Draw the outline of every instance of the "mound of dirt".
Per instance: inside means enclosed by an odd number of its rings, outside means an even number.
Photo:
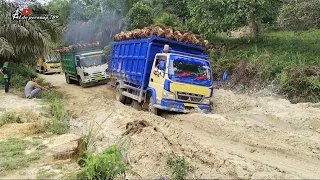
[[[150,126],[150,123],[144,120],[140,120],[142,121],[138,121],[128,122],[126,125],[126,131],[122,134],[125,135],[129,135],[138,134],[142,132],[143,128]]]
[[[73,158],[77,157],[82,150],[81,148],[82,146],[83,141],[82,137],[77,135],[71,134],[63,134],[65,135],[58,136],[52,139],[50,143],[47,145],[49,149],[49,152],[52,153],[53,158],[56,159],[61,160]]]
[[[20,138],[24,137],[28,135],[36,134],[38,132],[37,125],[36,123],[26,123],[20,124],[16,123],[12,123],[10,124],[6,124],[1,127],[0,128],[0,139],[16,138]]]

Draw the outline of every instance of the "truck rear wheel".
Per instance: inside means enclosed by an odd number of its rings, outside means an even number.
[[[155,103],[152,96],[151,96],[149,100],[149,103],[148,108],[149,112],[150,112],[156,115],[160,115],[160,109],[159,109],[155,107],[154,106]]]
[[[65,75],[67,85],[68,84],[72,84],[73,82],[72,78],[71,80],[69,76],[69,74],[68,76],[66,72]]]
[[[127,99],[123,94],[122,96],[122,92],[124,92],[124,90],[120,88],[120,87],[119,83],[116,87],[116,100],[117,100],[124,104],[126,103],[126,99]]]

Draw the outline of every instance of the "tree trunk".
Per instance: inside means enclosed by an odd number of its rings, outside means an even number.
[[[253,33],[253,35],[255,39],[259,39],[260,32],[258,24],[256,21],[256,15],[255,11],[256,11],[254,6],[252,6],[251,9],[250,13],[250,17]]]

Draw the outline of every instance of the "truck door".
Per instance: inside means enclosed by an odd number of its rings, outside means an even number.
[[[74,57],[76,58],[75,61],[77,73],[78,77],[79,75],[81,79],[84,80],[84,71],[82,67],[81,68],[80,57],[81,56],[77,55]]]
[[[164,85],[166,73],[167,61],[167,56],[163,55],[157,55],[155,58],[154,65],[153,63],[152,71],[150,76],[149,87],[151,87],[155,89],[157,98],[156,96],[157,101],[160,100],[161,100],[163,91],[164,89]],[[162,64],[162,67],[164,63],[164,69],[161,69],[160,65]]]

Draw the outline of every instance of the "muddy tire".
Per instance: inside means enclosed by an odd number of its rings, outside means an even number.
[[[78,77],[78,81],[80,86],[83,88],[87,88],[88,86],[84,83],[82,81],[81,77]]]
[[[68,84],[73,84],[73,80],[71,79],[70,78],[67,74],[68,73],[65,73],[65,77],[67,85]]]
[[[152,95],[149,100],[148,109],[150,113],[151,111],[151,113],[156,115],[160,115],[160,112],[161,110],[153,106],[154,105],[154,101],[152,97]]]
[[[127,97],[126,96],[125,104],[131,104],[133,101],[131,98]]]
[[[138,101],[134,100],[133,100],[131,104],[131,106],[135,109],[139,111],[142,111],[143,110],[142,106]]]
[[[211,113],[214,109],[213,110],[214,106],[213,101],[210,101]]]
[[[116,94],[115,92],[116,96],[116,100],[119,101],[124,104],[126,103],[126,99],[127,99],[123,94],[122,96],[122,92],[124,92],[124,89],[121,89],[119,83],[116,87]]]

